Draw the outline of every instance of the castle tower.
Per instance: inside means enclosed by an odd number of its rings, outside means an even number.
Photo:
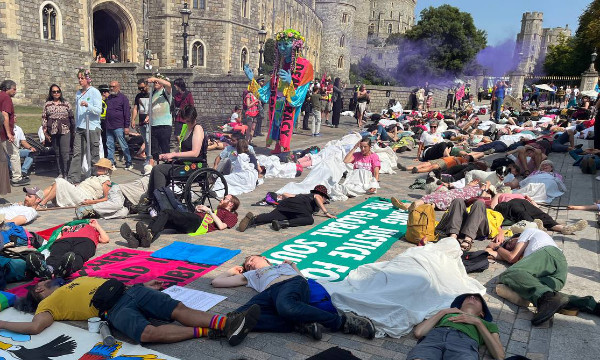
[[[543,21],[543,12],[527,12],[523,14],[521,23],[521,30],[517,36],[517,41],[514,55],[515,61],[518,65],[518,70],[528,73],[532,73],[540,58],[543,33],[542,27]]]
[[[348,81],[351,58],[350,55],[353,42],[353,36],[354,22],[356,18],[357,2],[366,0],[316,0],[316,12],[323,21],[321,46],[319,53],[320,62],[319,75],[326,73],[333,78],[339,77],[344,81]]]
[[[416,5],[416,0],[370,0],[368,14],[369,18],[368,35],[370,42],[374,44],[378,42],[385,41],[389,35],[396,33],[404,33],[414,25],[414,13]]]
[[[562,37],[568,38],[572,36],[571,30],[567,24],[565,28],[561,27],[551,28],[543,28],[541,48],[540,59],[541,60],[545,59],[549,46],[557,45]]]

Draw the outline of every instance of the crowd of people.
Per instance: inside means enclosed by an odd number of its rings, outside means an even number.
[[[491,91],[492,110],[481,104],[483,89],[477,89],[478,104],[465,86],[460,97],[468,99],[459,110],[432,111],[432,89],[428,83],[410,95],[415,109],[403,111],[403,105],[394,103],[380,113],[369,112],[370,95],[364,84],[357,87],[349,104],[357,123],[352,133],[319,149],[307,149],[288,163],[255,153],[254,138],[261,135],[265,104],[252,92],[247,90],[225,125],[231,134],[209,134],[199,123],[193,97],[182,78],[172,81],[159,75],[137,81],[139,93],[131,104],[117,80],[94,88],[90,71],[82,68],[77,74],[80,87],[72,104],[65,100],[60,86],[52,83],[41,116],[41,135],[51,144],[56,160],[56,177],[46,188],[29,186],[28,172],[37,152],[18,128],[12,100],[18,88],[14,81],[6,80],[0,84],[0,109],[3,115],[0,130],[0,195],[5,195],[14,186],[24,187],[24,202],[0,208],[0,222],[24,227],[50,207],[75,207],[76,220],[67,223],[46,243],[38,239],[32,242],[38,250],[18,259],[0,258],[6,281],[17,281],[34,277],[44,280],[31,287],[19,308],[36,313],[30,323],[0,322],[0,329],[36,334],[59,320],[84,320],[105,311],[108,322],[137,342],[172,342],[201,337],[226,337],[231,345],[238,345],[250,331],[301,332],[321,340],[321,327],[373,339],[377,328],[369,318],[347,311],[328,312],[309,304],[310,284],[293,261],[273,265],[262,255],[250,255],[241,264],[212,279],[213,287],[249,286],[259,294],[227,317],[194,310],[160,292],[160,281],[120,290],[106,310],[98,307],[95,296],[103,287],[118,286],[113,280],[81,277],[70,282],[81,286],[63,286],[68,278],[96,254],[96,248],[111,240],[96,218],[122,218],[132,211],[149,212],[152,220],[137,221],[135,231],[125,222],[119,232],[130,248],[150,247],[166,228],[182,234],[198,235],[235,228],[241,232],[269,223],[274,231],[314,224],[314,214],[320,211],[330,220],[337,217],[328,210],[328,202],[377,193],[384,174],[392,174],[396,170],[428,174],[410,186],[425,190],[427,195],[409,204],[397,196],[390,199],[394,207],[412,214],[429,207],[444,212],[439,222],[429,219],[434,230],[418,239],[419,245],[435,246],[439,238],[455,238],[456,247],[468,253],[478,239],[490,240],[485,250],[491,259],[512,264],[498,280],[537,308],[531,324],[541,325],[563,308],[573,306],[600,316],[600,305],[590,298],[584,306],[560,292],[567,280],[567,260],[546,230],[568,235],[586,229],[586,220],[564,225],[549,216],[544,208],[567,191],[563,178],[548,157],[551,152],[568,153],[582,170],[594,173],[600,164],[598,140],[593,148],[583,149],[575,139],[589,139],[594,135],[597,107],[573,88],[568,97],[573,104],[561,110],[562,94],[541,107],[536,94],[518,110],[502,104],[511,87],[500,80]],[[408,359],[439,359],[451,353],[457,358],[478,359],[478,346],[485,344],[493,358],[504,358],[504,350],[491,314],[481,294],[458,294],[452,304],[415,326],[414,335],[421,340],[408,355]],[[211,167],[224,176],[229,187],[229,194],[210,194],[221,198],[215,209],[199,203],[192,212],[161,207],[158,197],[176,173],[188,171],[190,166],[208,168],[208,150],[221,150]],[[303,128],[316,137],[321,136],[321,124],[339,127],[345,85],[337,78],[312,82],[303,104]],[[249,212],[238,223],[239,195],[251,191],[268,176],[294,177],[307,167],[312,171],[303,181],[305,191],[269,193],[264,200],[275,208],[259,215]],[[117,169],[116,142],[123,153],[124,168],[131,171],[134,158],[144,162],[144,177],[129,183],[116,184],[111,174]],[[180,325],[152,325],[147,318],[178,321]],[[449,89],[446,108],[455,108],[456,89]],[[414,151],[416,159],[397,161],[396,153]],[[570,210],[600,210],[598,204],[569,206]],[[507,154],[489,163],[485,158],[498,152]]]

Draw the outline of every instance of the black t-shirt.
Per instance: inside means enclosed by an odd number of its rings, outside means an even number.
[[[140,124],[143,124],[144,120],[147,118],[147,114],[149,103],[149,94],[147,93],[141,93],[141,92],[136,95],[134,102],[134,105],[138,107],[139,121]]]
[[[289,212],[302,214],[311,215],[319,210],[319,208],[314,197],[314,194],[303,194],[297,195],[293,197],[284,199],[278,203],[277,210],[283,212]]]

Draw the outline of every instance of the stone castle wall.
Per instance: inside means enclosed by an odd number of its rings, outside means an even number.
[[[378,113],[387,108],[391,99],[394,99],[402,105],[404,109],[408,109],[409,96],[411,92],[416,87],[405,87],[383,86],[366,85],[366,89],[370,92],[370,103],[368,107],[369,111]],[[446,99],[447,89],[433,87],[431,87],[433,95],[432,109],[443,109],[445,105]],[[346,111],[350,99],[352,98],[354,86],[348,86],[344,92],[344,106]]]

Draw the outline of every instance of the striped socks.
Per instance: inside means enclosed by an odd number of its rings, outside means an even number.
[[[227,317],[219,315],[214,315],[211,320],[210,323],[209,328],[211,329],[220,330],[224,330],[227,318]]]
[[[198,327],[194,327],[194,338],[207,337],[208,335],[209,329],[207,328]]]

